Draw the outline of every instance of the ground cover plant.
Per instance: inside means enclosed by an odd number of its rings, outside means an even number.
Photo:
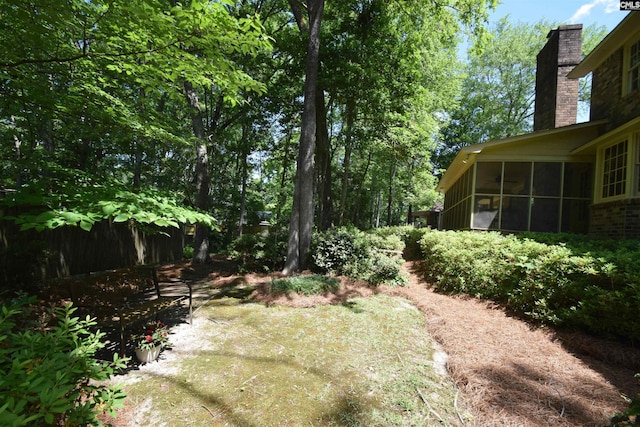
[[[235,425],[252,426],[309,425],[372,426],[417,425],[458,424],[468,416],[461,403],[456,402],[456,390],[450,379],[435,370],[432,358],[433,343],[426,333],[424,316],[412,305],[402,298],[379,295],[374,297],[351,299],[343,304],[301,308],[245,303],[229,298],[211,301],[198,310],[194,329],[185,328],[186,334],[171,340],[175,347],[164,356],[176,355],[181,359],[154,369],[152,364],[129,374],[125,380],[129,406],[136,409],[132,417],[141,425],[180,425],[201,426]],[[199,335],[190,335],[196,329]]]
[[[314,295],[320,295],[340,289],[340,283],[338,279],[320,275],[299,275],[278,279],[274,279],[269,285],[269,292],[288,295],[293,293],[307,296]]]
[[[99,385],[126,364],[116,354],[112,363],[95,360],[96,352],[104,346],[101,340],[105,334],[98,332],[88,332],[96,323],[88,319],[82,320],[73,316],[74,309],[69,305],[52,309],[50,322],[36,321],[30,309],[34,298],[19,298],[4,301],[0,314],[0,424],[10,426],[87,425],[102,426],[97,416],[105,412],[115,415],[115,409],[121,407],[126,395],[116,386]]]
[[[419,240],[424,258],[423,272],[439,291],[467,294],[499,302],[513,311],[536,321],[576,329],[611,338],[640,342],[640,245],[639,241],[615,242],[596,240],[581,236],[562,235],[558,236],[540,235],[515,236],[489,232],[447,232],[429,231]]]

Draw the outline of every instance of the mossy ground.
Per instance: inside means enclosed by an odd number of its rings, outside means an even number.
[[[125,387],[132,416],[139,425],[152,426],[394,426],[458,425],[465,414],[455,403],[456,391],[452,382],[435,371],[433,359],[433,344],[426,332],[424,316],[412,305],[402,298],[380,295],[367,298],[357,298],[340,305],[329,305],[310,308],[296,308],[249,303],[230,298],[212,301],[197,311],[197,316],[206,321],[196,322],[198,345],[176,358],[156,362],[159,369],[134,371],[127,375]],[[179,346],[175,345],[169,352],[181,352]]]

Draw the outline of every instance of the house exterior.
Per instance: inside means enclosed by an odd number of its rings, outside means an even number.
[[[534,129],[532,133],[467,146],[461,149],[440,181],[437,189],[446,195],[441,225],[445,229],[499,230],[506,232],[538,231],[543,232],[571,232],[616,239],[640,238],[640,12],[630,12],[616,28],[586,57],[580,62],[582,25],[566,25],[550,31],[547,43],[537,56],[536,99],[534,117]],[[589,122],[577,123],[578,79],[592,72],[592,90]]]

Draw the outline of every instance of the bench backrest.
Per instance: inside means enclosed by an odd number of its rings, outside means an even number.
[[[131,268],[99,272],[59,279],[51,284],[60,293],[66,293],[76,306],[93,306],[119,304],[148,293],[155,293],[159,298],[160,292],[156,273],[154,268],[142,266],[131,267]]]

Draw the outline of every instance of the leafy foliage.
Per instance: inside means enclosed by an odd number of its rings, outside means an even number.
[[[258,234],[244,234],[232,242],[227,249],[228,255],[233,259],[239,262],[241,271],[258,271],[265,272],[278,270],[283,267],[286,254],[286,242],[277,237],[284,234],[275,233],[272,235],[263,236]]]
[[[315,236],[312,249],[312,261],[313,269],[325,273],[350,276],[355,277],[361,277],[365,272],[361,270],[369,256],[369,249],[366,245],[364,239],[358,237],[362,237],[362,232],[355,229],[340,228],[336,228]]]
[[[625,398],[628,402],[629,406],[624,412],[615,414],[611,419],[610,425],[613,427],[623,427],[636,426],[640,425],[640,394],[633,398]],[[636,378],[640,378],[640,374],[636,374]]]
[[[232,3],[191,0],[187,2],[160,2],[153,0],[136,0],[131,2],[60,0],[32,3],[9,0],[0,3],[0,33],[4,42],[0,48],[0,91],[7,102],[0,104],[0,138],[9,143],[0,146],[0,188],[18,189],[18,195],[35,208],[19,214],[22,228],[46,229],[66,225],[77,225],[88,231],[94,222],[106,218],[121,221],[131,220],[144,227],[174,226],[183,220],[214,226],[213,217],[185,208],[172,200],[191,200],[193,191],[193,131],[186,124],[190,112],[182,89],[185,78],[198,88],[215,88],[215,103],[236,106],[244,101],[246,93],[261,93],[266,88],[237,63],[240,59],[267,50],[270,44],[255,12],[234,16]],[[54,164],[83,171],[79,185],[73,185],[73,177],[62,186],[45,184]],[[160,188],[180,192],[179,196],[163,194],[148,188]],[[93,183],[84,181],[87,176],[93,176]],[[43,166],[41,158],[50,163]]]
[[[168,227],[179,227],[180,224],[201,222],[215,229],[216,225],[215,219],[208,214],[180,205],[173,197],[156,189],[150,188],[136,192],[128,190],[126,186],[115,181],[101,182],[81,171],[62,168],[49,165],[53,167],[49,176],[34,182],[26,184],[17,191],[0,198],[0,206],[19,209],[23,212],[12,216],[4,216],[5,219],[11,219],[21,226],[21,230],[34,229],[38,231],[65,226],[78,226],[84,230],[90,231],[94,223],[104,220],[119,222],[132,221],[139,226]]]
[[[640,339],[640,320],[637,315],[640,308],[640,292],[639,269],[640,243],[636,241],[614,242],[588,239],[584,236],[535,234],[523,236],[503,235],[493,232],[448,232],[427,231],[420,242],[425,262],[424,274],[443,292],[463,293],[500,302],[514,311],[537,321],[585,330],[590,333],[636,342]]]
[[[316,271],[329,274],[342,275],[353,278],[365,280],[372,284],[376,285],[384,283],[392,285],[403,285],[406,281],[401,272],[402,258],[399,254],[405,246],[397,235],[382,232],[378,234],[374,231],[367,233],[352,228],[334,228],[323,233],[315,234],[312,246],[312,268]],[[397,254],[396,258],[391,254]]]
[[[3,425],[22,426],[67,425],[103,425],[96,416],[106,411],[115,417],[115,409],[123,405],[125,394],[119,388],[99,384],[107,379],[118,369],[125,368],[125,361],[114,354],[114,362],[99,362],[94,358],[97,351],[105,345],[99,341],[105,334],[89,332],[89,328],[96,324],[89,318],[82,320],[72,316],[74,309],[70,305],[53,309],[51,320],[57,323],[51,326],[36,324],[29,316],[29,304],[34,299],[21,299],[5,301],[0,315],[0,412]]]

